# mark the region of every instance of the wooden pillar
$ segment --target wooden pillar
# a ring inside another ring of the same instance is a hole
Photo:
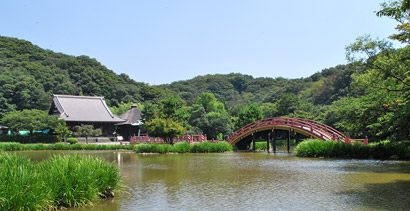
[[[298,144],[300,140],[299,141],[300,135],[299,133],[296,133],[295,138],[295,142],[297,146]]]
[[[253,152],[256,152],[256,147],[255,138],[255,134],[253,134]]]
[[[269,150],[270,146],[269,144],[270,138],[270,132],[268,132],[267,135],[267,141],[266,139],[267,143],[267,153],[269,153],[269,152],[270,148]]]
[[[273,152],[276,153],[276,143],[277,133],[275,129],[273,132]]]
[[[290,141],[291,135],[291,131],[290,128],[288,132],[287,145],[287,151],[289,154],[290,150]]]

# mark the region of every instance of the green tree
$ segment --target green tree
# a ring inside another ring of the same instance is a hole
[[[225,109],[224,104],[218,101],[214,95],[215,94],[210,93],[206,93],[204,92],[197,98],[196,103],[197,104],[202,106],[205,110],[205,112],[209,113],[210,112],[221,112],[225,111]]]
[[[264,117],[268,118],[271,117],[276,117],[277,113],[278,113],[277,106],[275,103],[264,103],[261,105],[261,109],[263,110]]]
[[[158,118],[159,113],[159,109],[157,105],[149,102],[145,102],[143,106],[142,112],[141,116],[142,120],[144,123],[152,120],[153,119]]]
[[[188,115],[187,109],[182,100],[172,96],[167,98],[160,102],[159,118],[167,119],[169,118],[181,123],[185,126],[187,127],[188,125],[189,113]]]
[[[67,125],[66,125],[65,121],[62,121],[62,123],[58,125],[55,129],[55,133],[59,135],[60,135],[61,139],[64,140],[72,133],[72,131],[68,129]]]
[[[410,1],[408,0],[397,0],[399,1],[395,1],[385,2],[381,4],[382,8],[382,9],[375,14],[379,17],[383,17],[383,16],[391,18],[395,20],[400,23],[396,26],[396,28],[399,32],[398,34],[394,34],[389,37],[390,39],[397,40],[403,43],[410,44],[410,12],[409,14],[410,6]]]
[[[145,123],[148,130],[150,136],[159,137],[163,139],[166,143],[173,145],[173,138],[180,136],[184,134],[185,134],[186,130],[181,124],[169,118],[167,119],[158,118],[160,119],[153,119],[150,121]]]
[[[30,134],[33,135],[35,131],[50,129],[54,130],[60,127],[66,123],[60,119],[56,116],[50,116],[47,112],[35,109],[28,110],[17,111],[13,111],[5,114],[1,120],[1,123],[9,128],[13,133],[17,133],[20,131],[25,130],[30,131]]]
[[[410,64],[409,60],[410,46],[406,46],[398,49],[393,49],[391,43],[384,41],[373,40],[369,36],[358,38],[356,42],[347,47],[347,56],[351,58],[358,57],[355,55],[367,55],[367,59],[358,60],[365,64],[367,68],[363,74],[357,74],[353,75],[354,81],[354,85],[362,90],[363,94],[359,99],[361,99],[362,108],[357,108],[359,111],[365,108],[377,108],[377,110],[366,114],[367,118],[365,128],[359,129],[362,131],[370,130],[373,132],[372,136],[376,136],[382,138],[388,138],[394,140],[404,140],[410,138],[410,114],[408,113],[410,105]],[[410,3],[408,0],[392,1],[382,4],[382,9],[376,13],[379,17],[386,16],[394,19],[400,23],[397,27],[400,33],[390,36],[390,38],[409,45],[410,38],[410,29],[409,25]],[[363,123],[359,123],[353,128],[358,128],[363,127]],[[360,120],[361,115],[356,113],[355,120]],[[367,101],[362,99],[373,99]]]
[[[299,97],[293,94],[289,93],[286,93],[282,95],[280,100],[277,103],[278,116],[284,116],[294,112],[295,111],[299,108],[299,103],[300,105],[299,98]]]
[[[238,124],[236,125],[236,129],[238,129],[248,124],[264,118],[263,112],[259,105],[255,103],[251,103],[249,106],[242,110],[239,114]]]
[[[216,139],[217,135],[221,133],[225,135],[231,135],[233,127],[230,116],[225,109],[224,104],[218,101],[215,96],[211,93],[202,93],[197,99],[195,104],[190,108],[190,115],[189,121],[190,125],[200,129],[207,137],[211,139]]]

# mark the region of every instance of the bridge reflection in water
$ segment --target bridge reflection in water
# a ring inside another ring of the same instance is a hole
[[[368,143],[367,139],[351,139],[337,130],[329,126],[319,122],[307,119],[299,118],[291,118],[275,117],[273,118],[268,118],[259,120],[251,123],[243,127],[234,133],[228,140],[229,144],[236,146],[237,150],[242,151],[249,151],[253,143],[253,151],[255,150],[256,146],[255,147],[256,138],[261,137],[265,138],[267,145],[267,151],[269,152],[270,147],[269,146],[270,142],[272,142],[273,151],[276,152],[276,141],[280,130],[283,137],[283,131],[287,131],[287,151],[290,152],[290,142],[292,134],[295,136],[296,144],[303,138],[314,138],[326,141],[330,140],[347,143],[355,143],[360,142],[366,144]]]

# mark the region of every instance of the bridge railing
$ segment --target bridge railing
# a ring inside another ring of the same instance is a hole
[[[362,144],[366,145],[368,144],[368,140],[367,137],[364,139],[350,139],[350,137],[346,137],[345,139],[345,143],[354,144],[358,143],[362,143]]]
[[[268,126],[286,126],[299,129],[307,132],[315,136],[319,137],[323,140],[329,140],[329,139],[337,141],[343,141],[346,137],[345,135],[333,128],[322,123],[307,119],[299,118],[290,118],[277,117],[273,118],[267,118],[253,122],[243,127],[237,131],[230,137],[229,136],[228,142],[230,143],[238,138],[244,134],[256,129]]]

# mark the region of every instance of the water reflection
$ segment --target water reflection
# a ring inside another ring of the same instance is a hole
[[[288,153],[246,153],[142,155],[124,151],[52,151],[44,152],[17,152],[30,157],[34,160],[46,159],[50,154],[61,153],[75,153],[90,154],[101,157],[120,166],[123,177],[123,182],[126,187],[124,193],[116,194],[115,199],[97,202],[94,207],[88,207],[79,210],[255,210],[372,210],[377,209],[404,210],[410,206],[410,171],[410,162],[400,161],[339,160],[323,159],[308,159],[298,158]]]

